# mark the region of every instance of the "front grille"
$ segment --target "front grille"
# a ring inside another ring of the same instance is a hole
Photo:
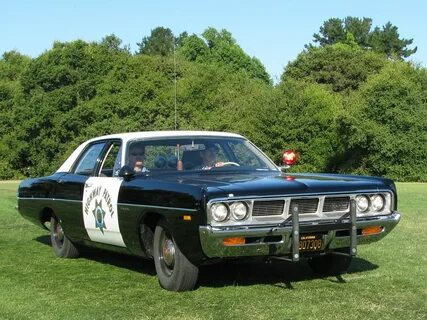
[[[253,205],[252,214],[254,216],[265,216],[276,215],[280,215],[283,213],[285,201],[283,200],[270,200],[268,201],[254,201]]]
[[[329,197],[325,199],[323,208],[323,212],[348,211],[349,207],[350,199],[349,197]]]
[[[291,215],[293,209],[297,204],[299,214],[312,214],[317,212],[317,209],[319,200],[318,198],[315,198],[311,199],[293,199],[291,200],[290,209],[290,213]]]

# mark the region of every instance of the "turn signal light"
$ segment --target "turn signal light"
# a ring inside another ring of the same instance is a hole
[[[380,233],[383,231],[384,227],[378,226],[371,226],[362,229],[362,235],[372,235]]]
[[[223,244],[226,246],[238,245],[242,245],[245,244],[245,238],[243,237],[232,237],[228,238],[224,238],[223,240]]]

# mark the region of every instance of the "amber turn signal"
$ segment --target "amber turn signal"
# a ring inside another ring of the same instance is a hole
[[[191,221],[192,220],[192,216],[190,215],[184,215],[183,218],[184,221]]]
[[[378,226],[370,226],[362,229],[362,235],[372,235],[380,233],[383,231],[384,227]]]
[[[228,238],[224,238],[223,240],[223,244],[226,246],[238,245],[242,245],[245,244],[245,238],[243,237],[232,237]]]

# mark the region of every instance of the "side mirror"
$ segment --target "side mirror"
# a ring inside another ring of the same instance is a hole
[[[128,181],[132,179],[135,175],[135,171],[130,166],[126,165],[120,169],[120,170],[118,174],[119,177],[123,177],[124,179],[124,180]]]
[[[298,155],[295,151],[291,150],[284,150],[282,154],[282,158],[283,168],[287,169],[296,164],[296,163],[298,159]]]

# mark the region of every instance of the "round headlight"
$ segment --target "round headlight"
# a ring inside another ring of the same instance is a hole
[[[227,219],[229,213],[229,209],[228,208],[224,203],[215,203],[217,204],[213,204],[211,208],[211,214],[213,219],[218,222],[221,222]]]
[[[372,208],[374,211],[381,211],[384,207],[385,203],[384,199],[382,195],[376,194],[378,195],[375,195],[371,196],[371,200]]]
[[[234,202],[230,207],[231,213],[234,219],[237,220],[242,220],[247,216],[248,210],[248,209],[247,205],[243,202]]]
[[[368,210],[369,206],[369,201],[368,197],[363,195],[360,195],[356,197],[356,205],[358,209],[360,212],[364,212]]]

